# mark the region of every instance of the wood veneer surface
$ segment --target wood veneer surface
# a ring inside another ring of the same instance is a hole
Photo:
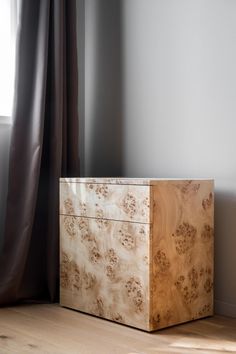
[[[199,318],[213,315],[213,286],[214,262],[213,258],[214,250],[214,206],[213,181],[160,181],[152,189],[154,203],[153,212],[153,220],[157,220],[153,224],[151,247],[150,251],[151,265],[151,298],[152,307],[150,312],[151,328],[157,329]]]
[[[61,271],[61,305],[76,309],[125,324],[150,331],[199,318],[213,315],[213,287],[214,203],[213,180],[156,180],[142,179],[146,186],[137,179],[130,180],[138,183],[123,184],[127,179],[116,180],[117,184],[111,179],[61,179],[60,189]]]

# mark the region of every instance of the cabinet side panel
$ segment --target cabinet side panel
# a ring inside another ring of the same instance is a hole
[[[213,181],[193,180],[184,180],[182,181],[160,181],[153,189],[153,229],[152,252],[152,268],[151,287],[152,299],[151,330],[162,328],[195,319],[208,316],[213,314],[213,249],[214,227],[214,206]]]

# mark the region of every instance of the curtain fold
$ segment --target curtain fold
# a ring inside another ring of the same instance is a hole
[[[79,176],[78,137],[78,80],[76,34],[76,0],[21,0],[20,25],[18,33],[15,96],[9,167],[9,180],[4,239],[4,244],[0,260],[0,305],[32,300],[47,301],[58,301],[59,264],[59,228],[58,224],[59,204],[59,176]]]

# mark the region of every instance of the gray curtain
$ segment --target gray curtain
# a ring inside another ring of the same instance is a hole
[[[76,38],[76,0],[21,0],[20,25],[18,34],[17,49],[16,87],[10,155],[9,176],[9,181],[3,250],[0,259],[0,305],[5,305],[22,301],[57,301],[58,297],[59,261],[59,233],[58,220],[59,198],[58,181],[60,176],[79,176],[78,139],[78,80]]]

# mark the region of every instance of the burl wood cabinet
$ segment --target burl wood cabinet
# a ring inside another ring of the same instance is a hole
[[[188,180],[93,178],[61,178],[60,183],[60,301],[61,305],[148,331],[155,330],[213,314],[213,213],[214,207],[213,180]]]

